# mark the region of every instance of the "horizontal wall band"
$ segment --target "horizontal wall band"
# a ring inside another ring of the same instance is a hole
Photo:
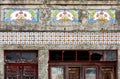
[[[27,44],[25,45],[30,44],[120,44],[120,32],[0,32],[0,44]]]

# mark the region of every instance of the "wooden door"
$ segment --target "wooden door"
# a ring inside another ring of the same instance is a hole
[[[6,75],[5,79],[37,79],[37,66],[35,65],[9,65],[5,67],[6,72],[5,76]]]
[[[112,68],[103,68],[102,71],[102,79],[115,79],[114,76],[114,69]]]
[[[6,69],[5,74],[6,72],[5,76],[6,74],[5,78],[8,79],[19,79],[20,74],[19,71],[19,67],[17,66],[6,66],[5,71]]]
[[[80,79],[80,68],[78,67],[69,67],[68,72],[69,72],[68,76],[69,74],[69,79]]]
[[[37,77],[36,68],[35,66],[24,66],[23,69],[23,79],[36,79],[37,78],[36,75]]]

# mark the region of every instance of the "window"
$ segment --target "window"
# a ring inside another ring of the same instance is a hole
[[[117,79],[117,51],[115,50],[50,50],[49,53],[49,79]],[[57,60],[56,58],[57,56]],[[59,58],[59,62],[58,60]],[[57,53],[59,54],[56,54]],[[59,55],[61,56],[58,56]],[[51,58],[52,57],[54,58]]]
[[[64,53],[64,61],[72,61],[73,60],[74,62],[76,55],[75,51],[71,51],[65,50]]]
[[[50,60],[62,60],[62,51],[56,51],[58,50],[52,51],[53,50],[49,51],[50,53]]]
[[[115,51],[105,51],[104,58],[106,61],[112,61],[116,60],[117,56],[115,55],[117,54],[113,52]]]
[[[20,53],[14,52],[10,52],[12,53],[7,53],[6,56],[6,60],[8,61],[12,60],[10,61],[15,61],[20,60]]]
[[[114,51],[100,51],[92,50],[88,51],[84,50],[50,50],[49,53],[50,58],[49,56],[49,62],[55,61],[59,61],[57,60],[64,62],[69,61],[67,62],[72,61],[78,61],[76,62],[81,61],[116,61],[117,59],[117,53],[114,49]]]
[[[36,63],[37,61],[37,55],[36,51],[5,51],[5,62],[8,63]]]
[[[102,52],[103,51],[92,51],[90,52],[91,60],[102,60],[103,55]]]
[[[87,51],[78,51],[77,54],[77,59],[80,60],[89,60],[89,52]]]

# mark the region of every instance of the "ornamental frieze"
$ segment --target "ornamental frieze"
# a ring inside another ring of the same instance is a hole
[[[120,44],[120,32],[0,32],[0,44]]]

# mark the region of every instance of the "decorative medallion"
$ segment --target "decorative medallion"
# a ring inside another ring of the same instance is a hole
[[[67,9],[65,10],[61,9],[63,10],[60,9],[58,10],[51,10],[51,22],[78,22],[79,20],[79,11],[77,10],[71,10]]]
[[[115,23],[115,16],[116,18],[115,14],[115,10],[88,10],[88,19],[89,17],[88,22],[92,23],[90,22],[106,22]]]
[[[38,9],[32,9],[28,8],[24,9],[25,8],[21,9],[23,8],[8,8],[4,9],[4,21],[7,22],[22,22],[20,21],[25,22],[37,22],[38,20],[38,13],[39,15]]]

